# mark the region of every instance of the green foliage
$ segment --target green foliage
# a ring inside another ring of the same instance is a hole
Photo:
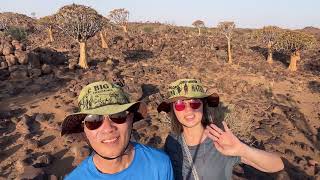
[[[152,26],[147,26],[149,25],[143,27],[143,32],[147,33],[151,33],[154,32],[154,27]]]
[[[104,25],[102,16],[99,14],[93,9],[89,7],[81,5],[71,4],[73,5],[67,5],[59,9],[58,14],[57,12],[56,17],[57,23],[59,28],[67,34],[72,37],[79,42],[83,42],[93,36],[102,29],[103,24]]]
[[[23,41],[27,40],[27,32],[24,28],[16,27],[10,27],[6,30],[5,31],[5,35],[10,35],[15,39],[19,41]]]
[[[283,51],[288,51],[292,52],[299,51],[310,48],[314,45],[315,45],[317,41],[314,36],[301,32],[297,31],[285,30],[287,31],[283,31],[279,36],[278,42],[275,44],[275,48],[278,50]]]
[[[235,28],[235,24],[234,22],[230,22],[226,21],[227,22],[220,22],[217,27],[220,33],[222,33],[227,39],[231,39],[233,33]]]
[[[269,49],[270,48],[273,48],[274,44],[276,44],[279,38],[279,36],[281,33],[281,29],[279,27],[273,26],[266,26],[261,29],[259,29],[253,32],[252,34],[252,38],[254,38],[266,45],[270,45]]]

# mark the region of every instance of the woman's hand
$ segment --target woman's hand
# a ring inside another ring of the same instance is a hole
[[[223,121],[222,123],[224,127],[225,131],[221,130],[220,128],[213,124],[211,124],[206,127],[206,131],[205,131],[208,137],[213,140],[213,142],[217,150],[224,155],[231,156],[239,156],[241,153],[242,148],[244,144],[234,135],[228,127],[226,123]]]
[[[222,122],[224,127],[225,131],[222,130],[213,124],[208,125],[205,130],[206,134],[209,138],[213,140],[214,145],[218,151],[224,155],[229,156],[237,156],[241,157],[241,162],[251,166],[262,171],[267,172],[276,172],[281,170],[285,167],[280,157],[274,154],[248,146],[240,141],[231,131],[227,126],[226,122]]]

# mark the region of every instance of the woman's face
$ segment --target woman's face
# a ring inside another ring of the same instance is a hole
[[[201,125],[201,121],[203,116],[203,102],[199,99],[191,99],[187,100],[179,100],[177,101],[172,104],[173,106],[174,112],[179,122],[182,124],[183,128],[192,128],[196,126]]]

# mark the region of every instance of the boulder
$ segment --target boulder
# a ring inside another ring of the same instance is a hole
[[[28,56],[26,52],[21,50],[16,50],[15,53],[15,57],[19,60],[17,61],[21,64],[27,64],[28,62]]]
[[[13,54],[8,54],[10,55],[6,55],[5,57],[6,63],[7,61],[8,66],[12,66],[17,64],[18,60]]]

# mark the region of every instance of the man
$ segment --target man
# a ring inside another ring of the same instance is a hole
[[[172,168],[171,163],[168,156],[161,151],[143,145],[138,143],[130,142],[130,137],[133,123],[144,118],[146,114],[146,105],[141,102],[136,102],[130,103],[127,96],[119,86],[104,81],[100,81],[88,85],[81,90],[78,100],[80,112],[67,116],[62,125],[61,135],[73,133],[84,133],[88,144],[93,149],[94,153],[88,157],[75,169],[65,179],[110,179],[114,180],[121,179],[135,179],[133,180],[146,179],[150,180],[157,179],[169,180],[173,179]]]

